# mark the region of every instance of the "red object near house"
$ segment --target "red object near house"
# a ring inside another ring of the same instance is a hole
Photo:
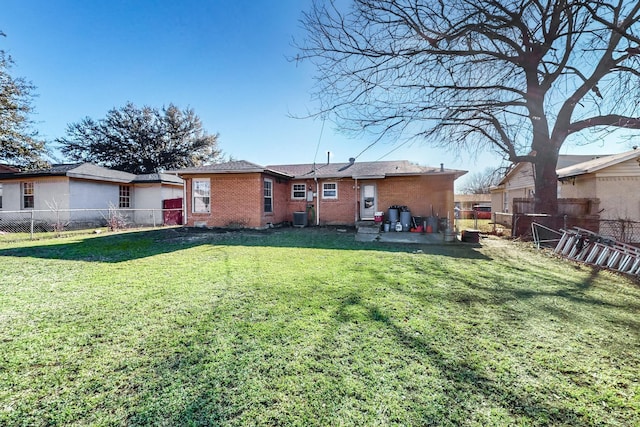
[[[174,199],[167,199],[163,200],[163,221],[164,225],[183,225],[183,213],[182,209],[183,205],[183,198],[176,198]]]
[[[489,205],[474,205],[473,207],[473,211],[476,219],[491,219],[492,217],[491,210],[491,206]]]

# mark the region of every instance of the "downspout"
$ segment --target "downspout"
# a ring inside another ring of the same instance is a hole
[[[353,178],[355,179],[355,206],[354,210],[355,216],[355,220],[354,224],[357,224],[359,218],[358,201],[359,197],[358,196],[359,193],[358,180],[357,178]]]
[[[187,208],[187,189],[186,180],[183,180],[183,224],[181,225],[186,225],[188,221],[187,216],[188,209]]]
[[[316,186],[316,206],[317,204],[316,213],[316,226],[319,226],[320,222],[320,200],[319,183],[314,169],[314,179]]]

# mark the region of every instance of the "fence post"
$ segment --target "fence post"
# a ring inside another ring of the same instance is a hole
[[[155,217],[156,211],[154,208],[152,211],[153,223],[153,227],[156,228],[156,219]]]
[[[34,213],[32,209],[30,212],[30,239],[33,240],[34,238]]]

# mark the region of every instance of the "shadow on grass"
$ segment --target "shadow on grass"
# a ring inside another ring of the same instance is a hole
[[[225,246],[244,246],[325,249],[359,251],[414,252],[418,250],[428,254],[434,254],[464,259],[490,259],[477,250],[479,246],[449,244],[437,245],[424,245],[401,243],[355,242],[354,232],[343,232],[330,228],[258,230],[215,230],[191,228],[172,228],[168,229],[142,231],[86,237],[81,239],[75,238],[71,241],[60,243],[56,241],[43,244],[21,243],[18,247],[0,250],[0,256],[29,257],[78,261],[116,263],[179,251],[204,245]]]
[[[554,424],[571,425],[585,416],[572,409],[551,404],[536,396],[524,385],[520,385],[516,382],[499,382],[490,378],[481,367],[466,358],[465,351],[453,352],[451,347],[445,352],[421,336],[410,333],[406,325],[396,322],[379,307],[364,303],[357,295],[349,295],[338,310],[336,319],[341,322],[350,322],[347,307],[356,304],[361,306],[372,321],[382,324],[386,330],[391,331],[397,343],[409,351],[417,353],[426,358],[425,363],[437,369],[440,376],[448,382],[448,389],[452,393],[442,393],[445,400],[444,413],[424,414],[420,421],[426,425],[438,425],[443,422],[454,423],[468,421],[477,409],[472,407],[473,402],[461,402],[461,395],[472,398],[476,403],[489,401],[494,405],[505,410],[512,416],[525,419],[520,422],[536,424],[540,422]],[[455,348],[458,344],[463,350],[468,348],[467,343],[459,343],[455,337],[452,343]],[[454,337],[457,333],[453,330],[445,330],[438,333]]]

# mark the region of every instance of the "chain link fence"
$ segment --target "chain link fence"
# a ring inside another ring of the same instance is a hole
[[[620,219],[618,220],[605,220],[601,219],[599,222],[599,229],[598,234],[620,242],[632,244],[640,244],[640,222],[636,221]]]
[[[140,209],[106,208],[104,209],[62,209],[42,210],[0,211],[0,235],[8,239],[18,240],[23,239],[33,239],[47,234],[56,235],[79,230],[89,230],[105,228],[112,231],[130,228],[167,226],[182,225],[182,209]]]

